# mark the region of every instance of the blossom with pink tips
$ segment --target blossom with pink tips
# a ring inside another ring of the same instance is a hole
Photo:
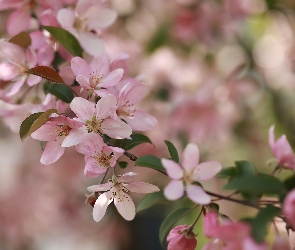
[[[295,229],[295,189],[292,189],[287,195],[284,200],[283,205],[283,212],[285,216],[287,221],[290,225],[293,230]]]
[[[129,194],[130,192],[143,193],[147,193],[158,192],[159,188],[156,186],[148,183],[142,182],[132,182],[136,174],[132,172],[129,172],[119,177],[113,175],[112,179],[110,182],[102,184],[91,186],[86,189],[91,192],[97,192],[106,191],[98,197],[94,205],[93,212],[93,218],[97,223],[102,219],[106,212],[108,205],[113,201],[118,211],[123,218],[128,221],[132,220],[135,216],[135,206]]]
[[[74,98],[71,103],[70,107],[77,116],[80,121],[84,122],[84,126],[80,129],[84,131],[85,135],[92,132],[100,134],[105,134],[112,138],[118,139],[129,138],[132,132],[132,130],[129,125],[118,119],[116,120],[110,118],[115,116],[116,105],[117,101],[115,96],[111,95],[107,95],[103,97],[95,104],[83,98],[79,97]]]
[[[26,81],[29,86],[33,86],[37,84],[41,81],[41,77],[25,73],[25,71],[36,66],[37,58],[35,52],[29,47],[25,50],[21,47],[15,44],[2,40],[0,42],[0,48],[6,57],[9,61],[9,63],[0,63],[0,79],[5,81],[9,81],[14,79],[19,76],[13,84],[12,88],[9,91],[7,95],[10,96],[16,94]]]
[[[84,174],[87,177],[95,177],[101,174],[106,172],[110,167],[114,167],[118,158],[124,153],[123,149],[116,147],[109,146],[105,144],[101,136],[97,134],[91,134],[86,135],[83,139],[82,143],[76,146],[76,149],[81,153],[86,155],[86,161],[85,165]]]
[[[63,115],[58,115],[60,116],[50,117],[48,122],[47,122],[37,130],[31,134],[32,138],[43,141],[48,141],[45,148],[40,160],[41,163],[47,165],[51,164],[57,161],[64,153],[65,147],[69,147],[77,144],[81,141],[81,137],[83,138],[84,135],[79,128],[84,125],[82,122],[73,120]]]
[[[168,175],[172,180],[166,187],[164,190],[165,197],[169,200],[176,200],[182,197],[186,189],[187,196],[194,202],[198,204],[209,204],[211,200],[210,196],[198,185],[192,184],[196,181],[203,181],[208,180],[214,177],[222,168],[221,164],[217,162],[211,161],[206,162],[199,164],[199,147],[195,144],[191,143],[186,146],[183,153],[182,166],[172,160],[168,159],[162,159],[161,161],[163,166],[166,170]]]
[[[194,250],[197,244],[196,235],[190,229],[187,225],[179,225],[172,229],[169,233],[167,237],[168,245],[168,250],[178,250],[183,249],[190,250]]]
[[[135,106],[143,97],[146,93],[147,89],[147,85],[130,78],[131,79],[126,79],[130,82],[122,88],[119,94],[118,98],[116,114],[128,124],[132,129],[140,131],[146,131],[151,129],[157,125],[157,119],[151,115],[143,111],[135,109]]]
[[[100,51],[104,50],[104,46],[103,41],[99,38],[97,34],[100,30],[109,26],[114,22],[117,16],[116,12],[114,10],[107,8],[102,2],[104,1],[82,0],[78,0],[75,10],[68,8],[64,8],[60,10],[57,15],[57,18],[62,27],[66,29],[74,35],[75,35],[84,50],[92,56],[96,56]]]
[[[287,139],[286,140],[286,135],[282,135],[276,142],[275,140],[274,129],[274,125],[270,127],[269,132],[269,144],[274,155],[278,161],[278,164],[282,167],[288,169],[295,170],[295,156],[293,151]]]
[[[108,94],[107,88],[111,87],[117,84],[121,79],[124,73],[123,69],[118,68],[110,72],[110,62],[108,56],[105,52],[99,52],[94,58],[90,64],[83,59],[79,57],[74,57],[71,61],[71,67],[76,77],[77,81],[83,89],[91,90],[97,94],[97,95],[102,96]]]

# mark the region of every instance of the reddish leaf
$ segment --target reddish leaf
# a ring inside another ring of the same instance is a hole
[[[30,35],[26,32],[21,32],[10,39],[9,42],[23,47],[26,48],[31,45],[31,39]]]
[[[45,66],[37,66],[35,67],[30,69],[25,72],[28,73],[39,76],[43,78],[52,82],[54,82],[64,84],[64,82],[62,78],[56,71],[49,67]]]

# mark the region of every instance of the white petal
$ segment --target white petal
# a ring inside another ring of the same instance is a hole
[[[183,170],[180,165],[173,161],[174,160],[165,159],[161,159],[161,162],[167,173],[170,178],[175,179],[177,180],[182,178],[183,176]]]
[[[132,220],[135,216],[135,206],[130,196],[122,191],[119,191],[119,197],[115,197],[114,199],[114,203],[117,209],[120,214],[124,219],[129,221]]]
[[[164,196],[169,200],[176,200],[182,197],[184,192],[184,189],[183,182],[179,180],[179,181],[173,180],[165,187],[164,192]]]
[[[143,182],[133,182],[131,183],[126,185],[126,187],[129,191],[139,193],[148,193],[157,192],[161,190],[156,186],[155,185]]]
[[[93,192],[107,191],[111,189],[111,188],[114,184],[112,182],[108,182],[106,183],[97,185],[89,186],[87,189],[88,191]]]
[[[76,114],[78,118],[82,120],[82,121],[91,120],[95,113],[95,109],[94,104],[90,102],[83,98],[79,97],[75,97],[72,101],[70,105],[70,107],[75,114]]]
[[[102,40],[96,36],[90,33],[79,33],[78,39],[80,43],[82,48],[89,54],[93,56],[95,56],[100,52],[104,50],[104,44]]]
[[[129,182],[128,183],[134,180],[135,176],[137,176],[137,173],[131,172],[129,172],[122,175],[123,176],[118,177],[118,182],[123,182],[125,183]]]
[[[192,143],[189,143],[184,150],[183,154],[182,165],[185,170],[189,173],[198,165],[199,161],[199,149],[197,145]]]
[[[210,196],[204,191],[202,187],[195,185],[188,185],[186,188],[187,196],[194,202],[198,204],[203,204],[201,205],[209,204],[211,200]]]
[[[198,165],[195,169],[193,173],[194,179],[198,181],[208,180],[214,177],[222,168],[221,164],[217,162],[211,161],[207,162],[205,162]]]
[[[93,219],[97,222],[98,222],[102,219],[106,212],[106,210],[108,206],[112,201],[112,199],[110,199],[112,195],[112,193],[110,192],[106,192],[99,196],[95,203],[93,210]]]
[[[113,95],[108,95],[104,96],[97,102],[96,107],[96,115],[99,120],[104,119],[110,116],[113,116],[113,113],[115,113],[117,106],[116,108],[117,101],[116,97]]]

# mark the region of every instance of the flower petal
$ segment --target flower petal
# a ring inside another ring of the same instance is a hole
[[[126,185],[126,187],[129,191],[139,193],[148,193],[157,192],[161,190],[156,186],[155,185],[143,182],[133,182],[131,183]]]
[[[186,188],[187,195],[189,199],[190,199],[194,202],[198,204],[203,204],[201,205],[209,204],[211,200],[210,196],[204,191],[202,187],[195,185],[188,185]]]
[[[105,134],[106,134],[110,137],[116,139],[120,139],[129,138],[132,133],[132,131],[131,127],[122,121],[118,119],[118,120],[117,120],[108,119],[104,120],[101,126],[101,128]]]
[[[107,182],[107,183],[96,185],[89,186],[87,189],[89,192],[95,192],[106,191],[110,190],[113,186],[114,184],[111,182]]]
[[[46,146],[40,160],[41,163],[47,165],[51,164],[55,162],[64,154],[65,148],[64,148],[60,146],[62,137],[61,139],[53,140],[54,141],[49,141]]]
[[[161,162],[167,173],[170,178],[177,180],[182,178],[183,176],[183,170],[180,165],[172,160],[166,159],[161,159]]]
[[[122,175],[123,176],[118,177],[118,182],[122,182],[127,183],[132,182],[137,175],[137,173],[132,172],[128,172]]]
[[[173,180],[165,187],[164,192],[164,196],[169,200],[176,200],[182,197],[184,192],[184,188],[183,183],[181,180]]]
[[[93,178],[99,176],[101,174],[106,172],[107,170],[107,168],[103,166],[102,166],[98,163],[94,157],[88,157],[86,161],[84,171],[84,175],[89,178]]]
[[[124,193],[121,189],[118,193],[118,197],[115,197],[114,199],[114,203],[117,209],[120,214],[124,219],[129,221],[134,219],[135,215],[135,206],[130,196],[126,193]]]
[[[147,131],[151,129],[156,126],[158,122],[156,118],[149,114],[145,112],[138,110],[136,110],[133,115],[133,117],[127,116],[122,117],[132,129],[140,131]]]
[[[19,33],[28,29],[30,24],[30,12],[28,8],[19,8],[19,9],[13,12],[9,17],[7,23],[7,30],[10,36],[13,36]]]
[[[71,61],[71,68],[75,76],[80,76],[80,75],[86,78],[87,79],[89,79],[90,76],[92,72],[91,73],[91,68],[88,62],[87,62],[83,59],[79,57],[73,57]]]
[[[112,193],[110,192],[106,192],[102,194],[101,194],[96,201],[94,205],[93,212],[93,219],[97,222],[98,222],[102,219],[106,212],[108,206],[112,201],[112,199],[110,199],[112,195]]]
[[[95,109],[94,104],[90,102],[83,98],[79,97],[75,97],[72,101],[70,105],[71,110],[76,114],[78,118],[82,120],[82,121],[91,120],[93,116],[95,113]]]
[[[189,143],[184,150],[183,154],[182,165],[185,170],[189,173],[198,165],[199,161],[199,149],[197,145],[192,143]]]
[[[100,119],[104,119],[110,116],[113,116],[117,108],[116,106],[117,102],[117,100],[115,96],[113,95],[108,95],[104,96],[97,102],[96,107],[96,116],[100,121]]]
[[[80,43],[82,48],[89,54],[93,56],[95,56],[99,53],[104,50],[104,44],[102,40],[95,35],[94,35],[90,33],[79,33],[78,39]]]
[[[59,128],[56,124],[46,123],[45,124],[41,126],[41,127],[31,134],[31,136],[34,140],[35,139],[43,141],[50,141],[55,140],[58,136],[59,131],[57,129]]]
[[[61,145],[63,147],[70,147],[78,144],[82,142],[83,138],[87,135],[87,131],[83,128],[85,127],[80,127],[82,128],[75,129],[71,129],[71,130],[67,136],[64,139]]]
[[[90,64],[92,72],[93,72],[98,75],[102,76],[106,76],[109,72],[110,62],[107,54],[103,51],[101,51],[96,55]]]
[[[208,161],[210,162],[205,162],[198,165],[194,170],[193,175],[195,180],[200,181],[208,180],[214,177],[215,175],[221,171],[222,167],[220,163],[212,161]]]

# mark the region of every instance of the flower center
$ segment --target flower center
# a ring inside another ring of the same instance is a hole
[[[116,197],[119,203],[120,202],[124,202],[124,200],[129,200],[129,196],[125,194],[129,194],[130,191],[125,187],[119,183],[116,183],[112,189],[112,193],[113,197]]]
[[[58,132],[58,136],[66,137],[69,133],[71,130],[71,128],[69,126],[65,125],[60,125],[60,127],[59,125],[60,129],[55,131]]]
[[[126,116],[133,117],[134,115],[134,111],[136,110],[131,110],[131,107],[134,105],[130,104],[129,105],[129,101],[126,101],[125,103],[118,108],[116,112],[118,116]]]
[[[102,122],[104,121],[102,120],[97,120],[97,117],[94,115],[92,118],[92,120],[86,120],[85,124],[87,128],[88,133],[92,132],[96,133],[101,134],[100,130]]]
[[[101,165],[106,166],[104,167],[108,167],[110,166],[110,162],[108,161],[112,158],[113,154],[112,152],[110,155],[106,155],[105,153],[101,151],[100,155],[99,153],[95,156],[94,157],[97,162]]]
[[[90,77],[89,82],[89,83],[92,88],[96,88],[101,82],[103,78],[103,73],[101,76],[97,74],[94,72],[93,71]]]
[[[76,17],[75,21],[74,22],[73,26],[77,31],[86,32],[88,31],[88,27],[85,21],[87,20]]]

